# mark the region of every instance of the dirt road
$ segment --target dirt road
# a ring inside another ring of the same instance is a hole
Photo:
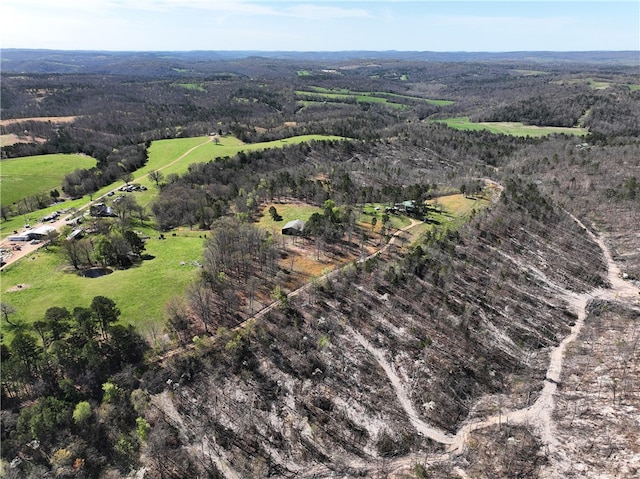
[[[4,238],[0,243],[0,249],[9,253],[4,258],[5,264],[0,267],[1,269],[5,268],[44,246],[44,242],[33,243],[31,242],[11,242]],[[107,197],[110,193],[115,192],[119,189],[115,188],[91,200],[75,209],[72,215],[68,214],[62,215],[62,217],[54,222],[40,223],[34,224],[31,228],[37,228],[45,225],[54,227],[56,231],[60,231],[64,226],[68,225],[72,217],[76,217],[93,203],[99,202]],[[205,141],[193,147],[171,162],[156,171],[160,171],[180,161],[196,149],[214,140],[212,136]],[[134,179],[135,182],[148,177],[148,173]]]
[[[640,311],[640,289],[631,282],[622,279],[620,271],[603,239],[589,230],[574,216],[570,215],[600,247],[607,263],[610,288],[599,288],[583,294],[579,294],[563,289],[551,281],[540,271],[525,264],[519,263],[521,267],[532,272],[538,279],[543,281],[568,303],[569,307],[577,314],[578,318],[569,335],[563,339],[559,345],[550,351],[549,361],[543,389],[535,403],[524,409],[502,411],[498,414],[466,423],[453,435],[448,434],[419,418],[414,407],[409,398],[407,389],[395,371],[394,365],[386,359],[382,351],[376,349],[360,334],[352,329],[350,333],[375,359],[385,372],[396,394],[399,406],[404,410],[410,422],[418,432],[446,447],[445,452],[438,454],[402,457],[389,462],[387,470],[398,473],[409,470],[417,463],[435,463],[452,460],[464,453],[470,434],[474,431],[501,424],[526,425],[536,431],[548,453],[550,463],[548,467],[550,477],[563,477],[563,471],[569,470],[572,462],[561,449],[557,435],[553,418],[556,391],[561,379],[561,374],[567,348],[571,343],[577,339],[584,325],[588,303],[594,299],[625,302],[629,307]],[[327,468],[320,465],[309,469],[299,477],[333,477]],[[366,465],[360,460],[344,465],[357,470],[374,472],[375,466]]]

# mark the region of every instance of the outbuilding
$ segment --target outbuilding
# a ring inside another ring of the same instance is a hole
[[[300,236],[304,233],[305,221],[298,219],[289,222],[282,228],[281,232],[283,235]]]
[[[51,233],[56,231],[56,228],[48,225],[43,225],[43,226],[26,231],[25,234],[28,235],[31,240],[41,240]]]

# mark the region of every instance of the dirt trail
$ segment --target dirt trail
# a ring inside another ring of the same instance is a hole
[[[608,267],[608,279],[611,287],[607,289],[598,288],[586,293],[579,294],[566,290],[547,278],[543,272],[505,254],[508,258],[534,274],[568,303],[569,308],[577,314],[578,318],[569,335],[564,338],[559,345],[550,351],[549,363],[543,388],[536,402],[525,409],[502,411],[496,415],[466,423],[452,436],[420,419],[408,396],[407,390],[392,364],[386,360],[383,352],[375,348],[359,333],[351,329],[350,334],[373,356],[385,372],[394,389],[398,400],[416,430],[435,441],[446,446],[446,453],[422,456],[418,459],[426,463],[448,461],[464,453],[470,435],[473,431],[500,424],[523,425],[533,427],[548,450],[552,469],[559,473],[570,466],[572,460],[561,451],[552,416],[555,405],[554,397],[561,378],[562,368],[567,348],[579,335],[584,324],[587,312],[587,305],[593,298],[614,301],[624,301],[632,308],[640,311],[640,289],[631,282],[622,279],[619,267],[614,261],[605,241],[587,228],[574,216],[570,215],[601,248]],[[397,459],[389,466],[396,472],[415,465],[416,457],[411,456]]]
[[[384,357],[384,352],[375,348],[359,333],[349,327],[347,329],[350,333],[357,341],[361,345],[370,353],[375,357],[379,365],[383,368],[395,391],[398,400],[405,411],[411,423],[418,432],[427,437],[439,443],[446,444],[453,444],[455,440],[453,436],[440,429],[430,425],[424,421],[420,419],[416,410],[400,377],[396,374],[395,369]]]

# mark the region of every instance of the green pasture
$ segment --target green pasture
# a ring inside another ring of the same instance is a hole
[[[363,92],[353,91],[346,89],[329,89],[321,87],[311,86],[308,90],[297,90],[296,95],[304,97],[306,101],[313,101],[315,96],[319,99],[314,101],[323,101],[323,99],[342,100],[354,100],[359,103],[383,103],[395,108],[408,108],[408,105],[393,102],[391,99],[395,98],[423,102],[440,106],[446,106],[455,103],[450,100],[441,100],[427,99],[420,97],[384,92]]]
[[[627,85],[631,91],[635,91],[640,90],[640,84],[629,84]]]
[[[205,92],[206,90],[201,84],[193,83],[173,83],[172,86],[201,92]]]
[[[532,76],[547,75],[548,73],[549,72],[535,70],[523,69],[514,69],[513,72],[524,76]]]
[[[578,84],[582,84],[586,85],[595,90],[600,90],[608,88],[615,83],[608,80],[603,79],[585,78],[576,78],[572,79],[562,80],[552,82],[561,85],[569,84],[570,85]]]
[[[79,168],[93,168],[96,164],[96,160],[87,156],[76,154],[52,154],[48,155],[31,156],[0,161],[0,171],[1,201],[3,205],[8,205],[16,202],[25,197],[40,193],[48,193],[55,188],[59,190],[65,175]]]
[[[116,270],[112,273],[98,278],[86,278],[76,274],[57,251],[57,247],[51,247],[48,252],[42,248],[35,253],[7,267],[2,273],[2,299],[17,309],[17,313],[11,318],[15,321],[30,323],[42,318],[47,308],[54,306],[66,307],[70,310],[77,306],[88,306],[95,295],[107,296],[116,302],[122,313],[120,318],[122,322],[135,325],[143,332],[149,332],[153,328],[160,328],[164,306],[171,297],[184,294],[185,289],[197,276],[199,269],[194,262],[201,262],[204,242],[203,233],[178,230],[175,237],[168,233],[164,240],[160,240],[157,233],[149,229],[138,228],[152,237],[147,241],[145,254],[155,257],[144,261],[138,266],[125,270]],[[15,287],[22,284],[22,288]]]
[[[518,122],[471,122],[468,117],[458,117],[434,121],[445,124],[452,128],[460,130],[470,130],[477,131],[486,130],[493,133],[517,136],[525,136],[538,137],[560,133],[579,136],[584,136],[588,134],[588,129],[573,127],[574,128],[563,127],[544,127],[528,125]]]
[[[323,213],[322,209],[312,205],[297,202],[295,203],[269,203],[264,206],[262,213],[256,225],[260,228],[273,234],[276,230],[278,233],[284,225],[290,221],[298,219],[306,221],[310,218],[313,213]],[[275,207],[279,215],[283,218],[282,221],[274,221],[269,213],[269,209],[272,205]]]
[[[382,226],[382,217],[385,213],[385,208],[389,205],[380,203],[371,203],[365,205],[357,221],[362,225],[371,225],[372,218],[376,217],[376,227],[379,228]],[[389,213],[389,227],[396,229],[400,229],[411,224],[411,220],[407,216],[394,214]]]
[[[335,140],[345,139],[343,137],[323,135],[303,135],[285,139],[251,144],[246,144],[231,136],[220,137],[217,144],[208,137],[199,137],[195,138],[162,140],[154,141],[148,150],[149,156],[146,166],[134,172],[134,182],[151,171],[156,170],[162,171],[164,176],[173,173],[180,174],[186,172],[190,164],[210,161],[225,157],[232,157],[241,151],[250,151],[263,150],[312,141]],[[192,152],[186,154],[190,149],[195,147]],[[175,161],[181,157],[180,161]]]
[[[289,145],[312,141],[337,140],[345,139],[343,137],[323,135],[303,135],[285,139],[251,144],[246,144],[232,136],[221,137],[218,144],[212,141],[210,137],[180,138],[154,141],[148,151],[149,157],[146,165],[135,172],[132,182],[147,186],[148,190],[144,192],[125,193],[133,194],[140,205],[147,206],[155,197],[157,190],[152,180],[147,177],[148,173],[153,170],[161,171],[165,178],[170,174],[180,174],[186,172],[190,164],[209,161],[225,157],[231,157],[242,151],[263,150],[273,148],[280,148]],[[125,184],[120,181],[104,187],[92,195],[19,216],[11,218],[7,221],[0,221],[0,237],[4,238],[15,230],[22,230],[24,223],[36,223],[44,216],[52,212],[65,208],[77,209],[88,207],[90,201],[110,201],[104,196],[110,191]],[[2,160],[0,167],[6,162],[14,160]],[[51,189],[61,186],[59,182]],[[3,191],[4,196],[4,170],[3,172]],[[88,158],[81,156],[82,160]]]

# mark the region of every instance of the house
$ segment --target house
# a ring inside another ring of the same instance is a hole
[[[289,222],[282,228],[281,232],[283,235],[300,236],[304,233],[305,222],[299,219],[297,219]]]
[[[98,203],[90,206],[90,215],[96,217],[110,217],[117,216],[113,212],[112,208],[108,206],[103,203]]]

